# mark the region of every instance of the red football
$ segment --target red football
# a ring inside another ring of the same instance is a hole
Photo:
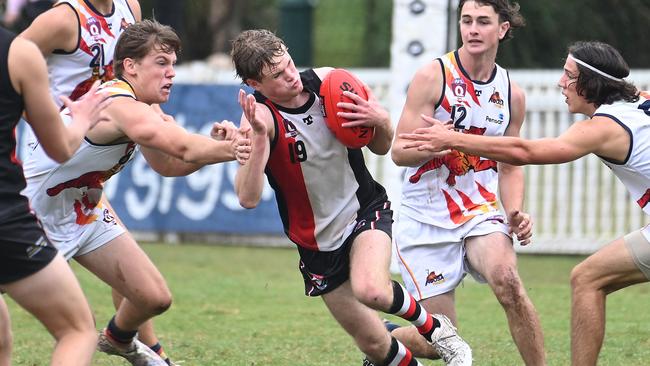
[[[374,134],[374,128],[362,126],[356,127],[342,127],[341,124],[350,120],[337,116],[337,112],[350,112],[352,111],[336,106],[340,102],[355,103],[352,99],[343,95],[343,91],[349,91],[356,94],[365,100],[368,100],[368,96],[363,86],[363,83],[351,73],[344,69],[334,69],[327,74],[322,82],[320,89],[320,95],[326,122],[330,130],[341,143],[350,148],[360,148],[367,145],[371,140]]]

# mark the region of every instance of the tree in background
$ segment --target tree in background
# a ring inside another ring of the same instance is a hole
[[[555,68],[566,55],[566,46],[577,40],[597,40],[609,43],[619,49],[632,68],[650,68],[650,46],[646,45],[644,37],[650,20],[650,0],[543,0],[518,0],[529,25],[517,33],[516,37],[501,48],[497,62],[508,68]],[[314,3],[312,23],[311,65],[304,66],[332,65],[338,67],[388,67],[390,60],[393,0],[299,0]],[[140,0],[144,17],[151,17],[152,9],[157,8],[155,12],[157,18],[162,21],[164,9],[160,3],[182,3],[183,11],[174,11],[183,17],[183,60],[204,59],[217,52],[228,52],[230,42],[242,29],[265,28],[278,32],[282,15],[281,6],[294,0]]]
[[[183,42],[182,56],[185,61],[191,60],[204,59],[215,53],[225,53],[229,52],[231,40],[243,29],[256,28],[268,28],[274,31],[277,27],[277,0],[193,0],[189,1],[177,0],[140,0],[143,18],[151,18],[153,14],[161,22],[174,26],[173,24],[164,22],[162,13],[169,11],[171,6],[175,8],[170,16],[183,18],[180,23],[183,27],[181,38]],[[167,4],[179,2],[183,4]]]
[[[519,0],[521,11],[528,23],[527,27],[520,30],[509,44],[501,49],[497,61],[502,65],[512,68],[557,68],[558,63],[566,57],[566,50],[568,45],[578,40],[596,40],[608,43],[617,48],[632,68],[650,68],[650,47],[643,41],[650,19],[650,1],[644,0],[569,0]]]

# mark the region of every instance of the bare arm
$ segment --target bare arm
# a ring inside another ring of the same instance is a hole
[[[521,210],[523,206],[524,188],[524,177],[522,168],[506,163],[500,162],[498,166],[500,199],[507,214],[508,213]],[[517,85],[513,83],[511,88],[512,92],[511,101],[511,117],[510,122],[505,132],[505,136],[519,137],[521,128],[525,115],[525,97],[523,92]]]
[[[407,94],[407,99],[397,126],[397,135],[393,144],[392,155],[393,161],[399,166],[419,166],[436,156],[436,154],[430,151],[421,151],[414,149],[405,149],[404,147],[409,141],[403,138],[400,134],[410,133],[418,128],[430,126],[430,125],[421,119],[421,115],[432,116],[436,104],[442,95],[443,85],[442,70],[439,62],[436,60],[418,70],[410,84]]]
[[[461,133],[447,129],[436,121],[425,117],[432,124],[427,128],[420,128],[411,133],[400,134],[400,137],[409,141],[404,146],[409,149],[434,152],[453,148],[471,154],[515,165],[538,164],[558,164],[572,161],[588,154],[593,153],[616,160],[622,161],[626,155],[630,143],[629,137],[623,128],[614,121],[606,117],[597,116],[591,119],[574,123],[568,130],[558,137],[529,140],[511,136],[497,137],[484,136]]]
[[[127,0],[127,2],[130,8],[134,15],[134,17],[136,21],[137,22],[142,20],[141,8],[139,3],[138,0]]]
[[[73,118],[71,123],[66,127],[63,123],[57,107],[54,103],[49,93],[48,77],[45,62],[37,47],[30,41],[18,37],[11,43],[8,59],[8,64],[12,85],[17,92],[22,95],[28,120],[45,151],[52,159],[60,163],[70,158],[79,146],[85,134],[100,118],[100,112],[108,103],[104,94],[96,94],[98,83],[94,85],[86,96],[74,103],[65,97],[64,103],[69,108]]]
[[[508,219],[508,224],[510,227],[510,232],[516,234],[521,245],[526,245],[530,243],[530,238],[532,235],[532,222],[529,214],[522,211],[525,191],[524,184],[524,175],[523,170],[520,166],[516,166],[501,162],[498,163],[499,187],[499,191],[501,202]],[[509,125],[505,132],[505,136],[519,137],[521,128],[525,117],[525,96],[523,91],[514,82],[511,86],[512,93],[511,98],[511,116]]]
[[[154,169],[164,167],[169,170],[164,170],[160,173],[175,175],[180,173],[172,166],[167,165],[175,161],[169,158],[179,159],[186,163],[203,165],[235,160],[238,147],[248,144],[242,139],[235,141],[217,141],[207,136],[190,133],[174,122],[172,117],[167,121],[150,106],[129,98],[117,98],[108,109],[111,119],[120,131],[132,141],[142,146],[144,155],[146,159]],[[188,168],[186,164],[180,167],[179,171]]]
[[[71,51],[76,48],[79,40],[79,34],[78,29],[79,25],[79,21],[74,11],[69,5],[61,4],[50,9],[38,16],[27,29],[22,32],[20,36],[30,40],[37,45],[45,57],[49,56],[55,50],[59,49],[67,51]]]
[[[538,164],[556,164],[568,162],[575,160],[590,153],[599,153],[610,138],[614,138],[619,130],[624,133],[623,129],[614,122],[608,119],[611,123],[604,122],[602,117],[596,117],[595,119],[578,122],[574,124],[559,137],[528,140],[516,137],[501,137],[484,141],[479,135],[458,137],[459,134],[452,133],[448,134],[449,141],[445,145],[465,152],[479,155],[515,165]]]
[[[270,155],[270,140],[274,133],[273,117],[270,111],[260,104],[256,103],[255,99],[252,95],[248,95],[242,90],[239,91],[239,102],[244,112],[241,119],[240,128],[243,130],[250,128],[249,134],[251,141],[251,149],[250,158],[246,164],[238,169],[235,180],[235,190],[239,199],[241,206],[245,208],[252,208],[256,207],[261,198],[265,178],[264,173],[265,168]]]
[[[163,176],[169,177],[174,176],[185,176],[190,174],[201,168],[203,164],[189,163],[174,157],[154,148],[150,148],[141,146],[141,150],[147,161],[154,171]],[[173,117],[164,113],[158,105],[151,105],[152,109],[161,116],[163,121],[171,123],[175,123]]]

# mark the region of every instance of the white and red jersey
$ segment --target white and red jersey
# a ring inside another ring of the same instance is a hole
[[[497,163],[491,160],[453,150],[448,155],[435,158],[418,167],[407,167],[403,186],[400,213],[408,216],[420,222],[442,229],[452,229],[457,228],[475,218],[482,221],[481,216],[499,213]],[[487,82],[472,81],[459,61],[458,51],[449,53],[438,59],[443,69],[443,89],[441,98],[434,107],[433,117],[441,121],[453,120],[455,128],[465,133],[493,136],[503,136],[511,119],[510,102],[510,80],[506,70],[496,64],[492,75]],[[440,241],[447,241],[446,238],[440,237]]]
[[[68,96],[74,101],[87,92],[94,81],[99,80],[103,82],[112,80],[115,76],[113,70],[113,61],[114,51],[119,35],[131,24],[135,22],[134,16],[126,0],[114,0],[111,14],[100,14],[88,0],[60,0],[54,6],[68,6],[72,8],[77,16],[79,27],[79,36],[76,49],[70,53],[62,50],[55,50],[47,59],[51,94],[58,105],[62,106],[59,96]]]
[[[29,198],[31,207],[36,213],[48,234],[54,241],[65,242],[73,239],[83,231],[83,226],[92,222],[103,213],[100,201],[102,195],[104,182],[121,170],[132,157],[138,146],[132,142],[109,144],[96,144],[86,138],[75,153],[66,163],[59,164],[48,157],[40,144],[32,142],[33,149],[24,161],[24,172],[27,184],[22,193]],[[111,97],[121,96],[135,98],[133,91],[126,81],[114,80],[102,85],[99,89],[107,91]],[[60,113],[64,122],[69,123],[71,119],[67,109]]]
[[[354,228],[357,216],[378,200],[386,200],[385,189],[372,178],[367,169],[360,149],[349,149],[339,142],[329,130],[323,116],[321,101],[315,91],[319,90],[321,81],[312,69],[301,73],[305,89],[310,91],[309,101],[299,108],[289,109],[276,105],[259,93],[255,94],[257,101],[268,106],[274,117],[275,137],[271,144],[270,156],[265,171],[270,184],[274,190],[280,214],[286,234],[296,244],[307,249],[317,251],[332,251],[340,247]]]
[[[640,206],[646,214],[650,214],[650,163],[650,101],[642,96],[638,102],[629,102],[619,101],[612,104],[602,105],[596,110],[594,116],[604,116],[613,120],[626,130],[630,137],[630,146],[626,159],[622,162],[614,162],[603,157],[601,159],[621,181],[625,185],[632,197]]]

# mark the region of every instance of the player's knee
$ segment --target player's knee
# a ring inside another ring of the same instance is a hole
[[[141,308],[146,309],[147,313],[154,315],[160,314],[164,312],[171,306],[172,302],[172,297],[171,293],[167,287],[163,286],[155,291],[152,291],[146,299],[142,299]]]
[[[493,280],[492,286],[496,297],[503,307],[507,307],[515,305],[521,302],[524,297],[524,293],[523,286],[515,268],[511,266],[499,266],[494,269],[492,276]]]
[[[588,263],[581,262],[572,269],[570,276],[570,280],[572,291],[582,291],[594,287],[594,278],[590,275],[591,273],[590,267]]]
[[[356,298],[365,305],[373,309],[382,310],[389,308],[391,304],[390,293],[390,288],[387,286],[383,286],[370,281],[361,283],[356,286],[353,283],[353,291]]]
[[[152,313],[157,315],[162,313],[169,309],[172,303],[172,298],[171,294],[168,290],[163,292],[151,302],[150,307]]]

